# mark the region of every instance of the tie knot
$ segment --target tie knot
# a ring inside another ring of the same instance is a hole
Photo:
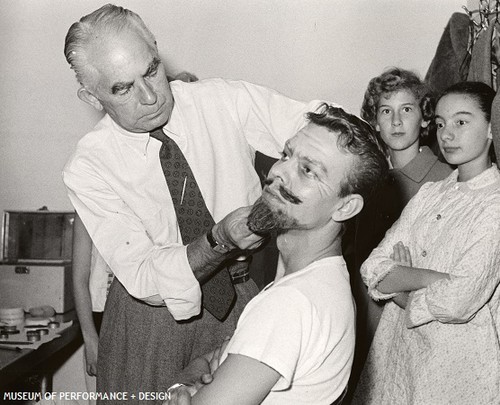
[[[165,142],[167,139],[167,137],[163,131],[162,127],[160,127],[150,132],[150,137],[154,138],[162,142]]]

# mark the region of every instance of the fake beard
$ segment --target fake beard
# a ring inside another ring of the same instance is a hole
[[[266,201],[261,196],[254,204],[249,215],[247,224],[250,230],[254,233],[262,235],[268,234],[272,232],[281,232],[285,230],[293,228],[297,225],[296,221],[280,211],[273,211]]]

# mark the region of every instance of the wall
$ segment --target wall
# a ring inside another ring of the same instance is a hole
[[[366,83],[386,67],[395,65],[413,69],[424,76],[445,26],[452,12],[460,12],[465,0],[360,0],[354,1],[320,0],[124,0],[118,3],[138,12],[156,35],[161,53],[168,62],[171,71],[189,70],[202,78],[214,76],[244,79],[273,87],[286,94],[299,99],[321,98],[337,102],[358,113]],[[0,93],[2,97],[0,112],[0,209],[36,209],[46,204],[50,209],[72,209],[59,176],[63,166],[78,140],[98,120],[98,115],[76,97],[77,84],[63,57],[64,36],[71,23],[102,5],[105,1],[85,0],[1,0],[0,27]],[[57,388],[75,384],[63,375],[76,375],[66,371],[58,377]],[[74,361],[74,368],[81,367],[80,359]]]

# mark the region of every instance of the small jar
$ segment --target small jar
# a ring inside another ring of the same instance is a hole
[[[38,341],[41,339],[41,335],[39,331],[37,330],[35,331],[27,331],[26,334],[27,339],[29,342],[33,342]]]
[[[7,326],[17,326],[20,330],[24,324],[25,316],[23,308],[0,308],[0,325]]]
[[[48,323],[48,327],[51,329],[55,329],[59,328],[60,324],[60,323],[56,321],[52,321]]]

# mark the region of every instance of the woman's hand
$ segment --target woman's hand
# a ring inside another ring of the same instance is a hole
[[[410,298],[410,292],[404,292],[400,293],[392,299],[394,303],[404,310],[406,307]]]
[[[400,241],[393,246],[393,254],[389,257],[403,266],[412,267],[412,262],[410,252],[408,247],[404,245],[401,241]]]

